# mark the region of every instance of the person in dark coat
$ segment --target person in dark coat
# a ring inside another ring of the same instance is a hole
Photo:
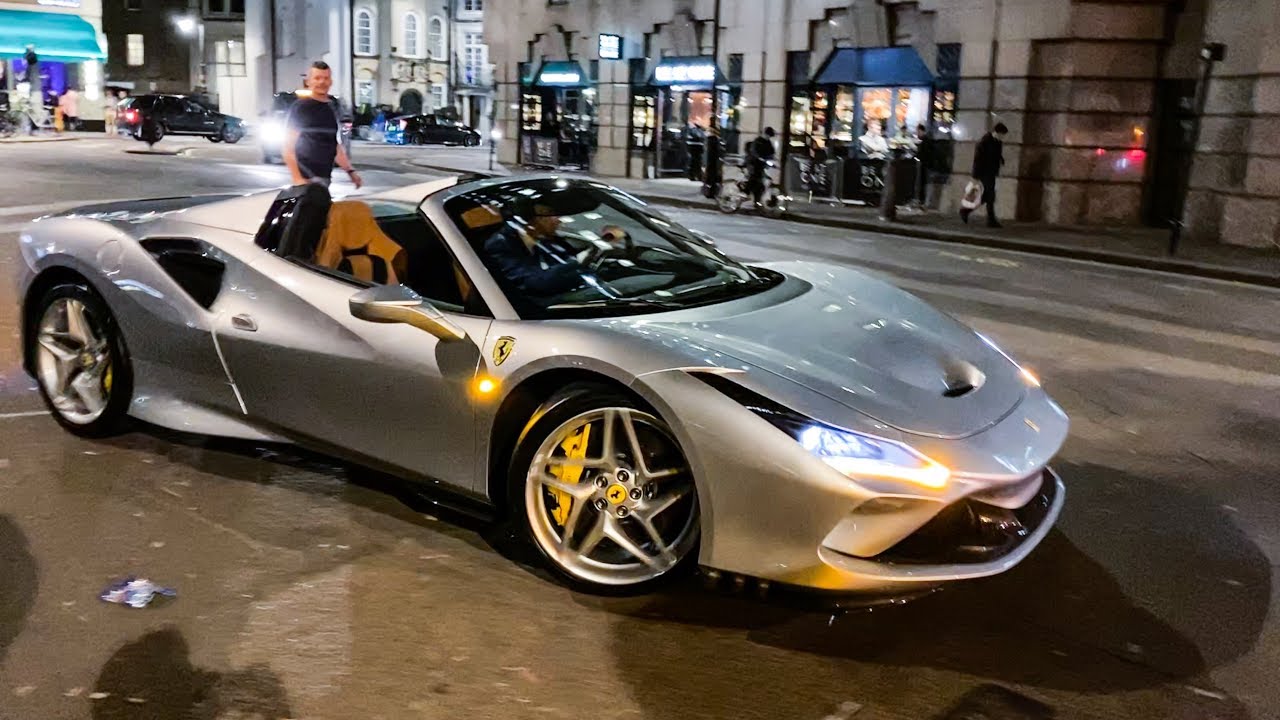
[[[983,187],[982,202],[986,206],[988,227],[996,228],[1001,227],[995,212],[996,180],[1004,161],[1003,154],[1003,138],[1008,134],[1008,128],[1002,123],[997,123],[991,131],[983,136],[977,145],[972,170],[972,177],[981,182]],[[960,211],[962,220],[967,223],[972,210],[965,208]]]
[[[929,175],[938,164],[937,141],[930,136],[927,126],[923,124],[918,124],[915,131],[916,155],[918,162],[916,184],[916,201],[922,207],[926,204]]]
[[[511,223],[505,225],[485,242],[484,251],[501,278],[525,295],[544,297],[568,291],[582,284],[582,271],[577,258],[570,259],[561,256],[550,248],[561,220],[552,208],[538,205],[533,207],[533,217],[526,227],[520,228]]]

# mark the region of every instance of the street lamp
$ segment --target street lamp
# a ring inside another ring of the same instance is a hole
[[[198,85],[202,87],[205,83],[205,65],[204,28],[194,15],[182,15],[174,18],[174,24],[180,35],[196,40],[197,61],[191,69],[198,70]]]
[[[489,133],[490,138],[489,159],[488,169],[492,172],[494,165],[494,160],[496,149],[496,145],[502,137],[502,133],[500,129],[494,126]]]

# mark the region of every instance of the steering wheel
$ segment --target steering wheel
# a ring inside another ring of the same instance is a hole
[[[582,263],[594,270],[598,270],[603,264],[605,260],[615,257],[620,257],[624,259],[634,259],[636,252],[635,242],[630,235],[620,228],[613,227],[607,228],[602,238],[611,242],[608,247],[595,246]],[[615,244],[618,240],[622,240],[622,248]]]

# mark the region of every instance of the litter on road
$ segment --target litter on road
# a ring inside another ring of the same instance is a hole
[[[101,593],[100,597],[103,601],[119,604],[125,604],[135,608],[141,608],[150,604],[156,595],[171,597],[176,596],[176,590],[157,585],[146,579],[130,577],[112,584]]]

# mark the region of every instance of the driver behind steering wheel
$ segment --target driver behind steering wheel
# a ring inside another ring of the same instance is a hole
[[[544,202],[534,202],[525,210],[516,212],[507,223],[484,243],[484,249],[496,270],[514,287],[527,295],[547,296],[570,291],[583,284],[582,274],[584,266],[594,264],[617,243],[621,244],[629,239],[625,231],[614,225],[603,229],[601,237],[608,245],[603,247],[595,245],[570,256],[556,251],[565,247],[557,232],[561,225],[561,216],[552,205]]]

